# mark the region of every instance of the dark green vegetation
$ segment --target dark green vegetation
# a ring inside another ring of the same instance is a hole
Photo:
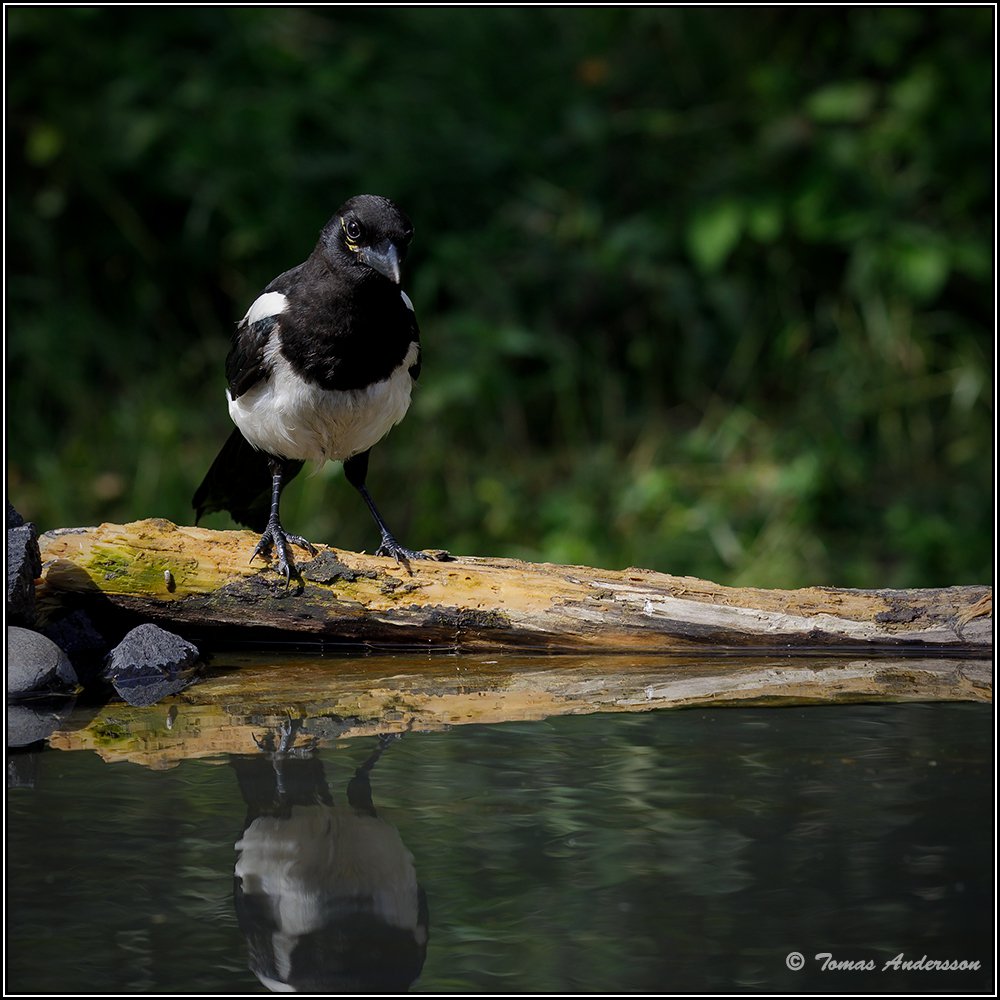
[[[268,279],[306,257],[322,224],[346,196],[369,190],[394,197],[414,219],[417,236],[403,277],[424,330],[425,371],[410,415],[374,453],[370,487],[406,544],[613,566],[633,564],[740,584],[906,586],[990,582],[992,543],[992,8],[530,10],[366,9],[34,9],[8,9],[8,464],[10,496],[41,528],[155,516],[190,522],[189,497],[229,430],[222,368],[232,326]],[[377,540],[367,512],[334,466],[288,488],[285,523],[315,540],[371,550]]]

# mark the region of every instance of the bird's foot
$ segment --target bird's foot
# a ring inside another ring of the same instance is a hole
[[[385,556],[393,558],[410,572],[412,571],[409,565],[410,560],[447,561],[451,560],[451,555],[443,550],[422,551],[412,550],[402,546],[391,533],[385,532],[382,536],[382,541],[375,554],[379,556]]]
[[[298,577],[298,570],[289,553],[289,545],[296,545],[303,548],[314,557],[318,554],[316,548],[304,537],[287,534],[276,519],[271,519],[268,524],[250,559],[251,563],[258,555],[268,559],[272,548],[276,551],[277,557],[275,568],[277,572],[285,577],[287,587],[293,575]]]
[[[306,756],[318,747],[318,738],[310,737],[296,747],[296,738],[301,733],[305,734],[305,719],[293,718],[289,715],[279,728],[275,730],[268,730],[260,739],[255,734],[251,734],[256,745],[261,752],[275,756]]]

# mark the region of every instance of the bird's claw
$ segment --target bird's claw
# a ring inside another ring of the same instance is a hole
[[[442,550],[429,552],[413,550],[404,547],[390,534],[383,534],[381,543],[374,555],[393,558],[412,574],[409,564],[409,560],[442,561],[450,560],[450,555]]]
[[[288,551],[289,545],[296,545],[304,549],[312,556],[318,555],[317,549],[304,537],[288,534],[277,521],[270,521],[250,558],[250,562],[259,555],[268,559],[273,547],[276,551],[277,557],[275,570],[286,579],[286,589],[290,584],[292,576],[298,577],[298,570]]]
[[[305,728],[305,718],[293,718],[289,715],[285,721],[276,730],[269,730],[260,738],[251,732],[253,740],[261,752],[277,757],[288,756],[305,757],[319,746],[319,739],[306,733]],[[296,740],[300,733],[309,737],[305,742],[296,746]]]

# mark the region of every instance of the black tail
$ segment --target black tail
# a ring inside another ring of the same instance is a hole
[[[263,532],[267,524],[271,503],[272,476],[267,453],[253,448],[236,428],[222,448],[193,497],[192,503],[196,513],[196,524],[205,514],[217,511],[227,511],[239,523],[255,531]],[[285,460],[285,485],[302,469],[304,462]]]

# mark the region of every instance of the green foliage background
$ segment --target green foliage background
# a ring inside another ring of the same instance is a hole
[[[990,581],[992,565],[993,9],[919,7],[766,9],[8,8],[7,455],[10,499],[42,528],[158,515],[190,524],[190,496],[229,430],[222,368],[232,326],[268,279],[307,256],[321,226],[346,197],[366,190],[394,197],[415,221],[416,240],[403,277],[423,327],[425,370],[408,419],[374,452],[370,487],[407,545],[612,566],[633,564],[742,584],[936,585]],[[372,549],[377,538],[366,511],[334,466],[290,486],[283,509],[289,529],[345,547]]]

